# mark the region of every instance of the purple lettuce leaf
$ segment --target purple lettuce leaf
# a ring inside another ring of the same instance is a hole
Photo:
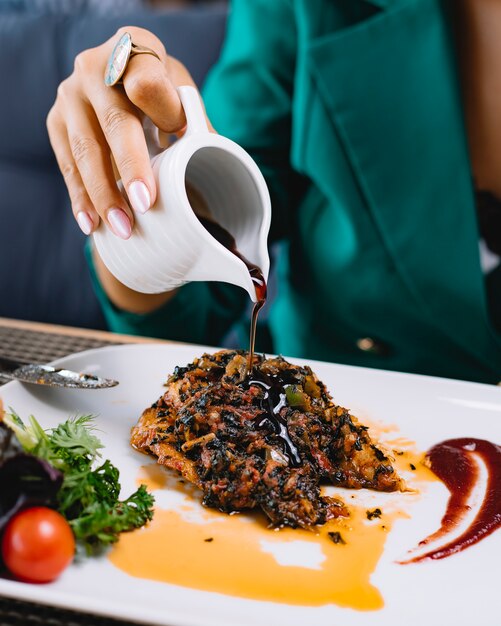
[[[57,502],[57,495],[63,481],[63,475],[46,461],[35,456],[24,452],[22,447],[12,430],[0,422],[0,535],[9,521],[20,510],[33,506],[44,506],[55,507]]]

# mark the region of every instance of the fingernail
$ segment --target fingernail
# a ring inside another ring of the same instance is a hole
[[[92,231],[94,226],[93,221],[89,214],[84,211],[79,211],[76,217],[77,221],[80,228],[85,235],[89,235]]]
[[[148,211],[151,205],[151,197],[148,189],[144,182],[138,180],[133,182],[129,185],[128,192],[128,196],[133,209],[139,213],[143,214]]]
[[[109,223],[115,235],[123,239],[128,239],[131,234],[131,223],[126,213],[122,210],[118,208],[114,208],[109,210],[107,215]]]

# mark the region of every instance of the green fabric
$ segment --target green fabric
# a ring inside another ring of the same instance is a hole
[[[496,383],[501,379],[501,342],[496,327],[501,321],[492,317],[500,307],[488,311],[487,302],[500,299],[488,293],[480,267],[473,191],[453,48],[443,1],[431,0],[233,0],[223,55],[207,81],[203,97],[215,129],[241,144],[255,158],[267,178],[273,202],[272,238],[286,241],[278,265],[279,285],[269,322],[275,351],[288,355]],[[215,320],[214,292],[202,285],[189,285],[164,309],[133,323],[134,332],[156,334],[158,329],[172,329],[173,319],[183,320],[177,338],[217,343],[219,339],[208,322]],[[379,348],[371,353],[360,349],[360,338],[371,337]],[[223,331],[242,309],[235,305],[216,330]],[[128,316],[116,311],[110,319],[117,330]]]

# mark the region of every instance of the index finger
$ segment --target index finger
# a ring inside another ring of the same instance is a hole
[[[116,165],[132,206],[137,211],[144,214],[155,201],[156,188],[142,124],[137,110],[125,96],[122,90],[111,89],[103,85],[88,95],[112,153]]]

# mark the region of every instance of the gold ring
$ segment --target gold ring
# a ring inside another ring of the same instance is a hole
[[[107,64],[104,77],[105,85],[110,87],[121,83],[128,64],[132,57],[139,54],[148,54],[153,56],[160,60],[160,56],[153,50],[145,46],[138,45],[133,43],[130,33],[125,32],[119,39],[114,47]]]

